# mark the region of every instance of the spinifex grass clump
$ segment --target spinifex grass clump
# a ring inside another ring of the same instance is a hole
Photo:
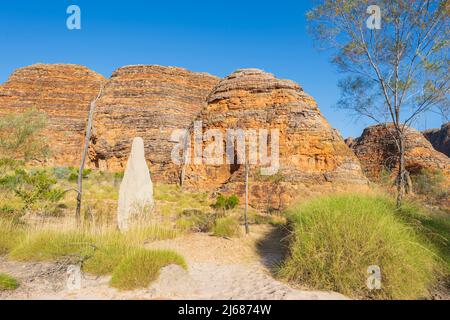
[[[132,289],[145,286],[156,278],[161,267],[173,263],[186,267],[184,259],[173,251],[159,250],[150,251],[139,247],[147,241],[161,240],[173,238],[178,234],[173,229],[153,225],[135,226],[123,235],[114,229],[98,230],[93,229],[77,230],[70,227],[57,229],[48,228],[21,230],[21,234],[16,237],[15,243],[3,241],[3,237],[0,233],[0,246],[5,247],[4,253],[9,252],[9,258],[21,261],[51,261],[56,262],[69,260],[74,263],[82,263],[83,271],[91,274],[100,275],[113,274],[112,284],[121,289]],[[11,232],[17,229],[0,224],[0,231]]]
[[[3,290],[14,290],[18,288],[19,284],[17,280],[13,277],[9,275],[4,273],[0,273],[0,291]]]
[[[16,246],[25,235],[25,232],[22,226],[9,219],[0,219],[0,255],[4,254],[8,252],[15,246]]]
[[[179,255],[175,252],[170,250],[155,250],[137,249],[130,252],[115,269],[110,280],[110,285],[119,289],[128,290],[147,287],[152,281],[156,280],[162,267],[172,264],[176,264],[181,266],[186,269],[187,267],[186,263],[183,257]]]
[[[314,288],[338,291],[350,297],[384,299],[415,299],[427,296],[429,287],[437,277],[440,266],[433,247],[425,239],[415,227],[409,224],[396,212],[395,203],[388,198],[377,196],[345,195],[323,197],[294,207],[288,211],[290,227],[292,231],[290,246],[290,254],[278,272],[285,278],[302,285],[308,285]],[[381,290],[370,290],[367,286],[368,266],[377,265],[381,270]]]

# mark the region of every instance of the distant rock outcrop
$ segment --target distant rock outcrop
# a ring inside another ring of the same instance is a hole
[[[37,64],[15,70],[6,83],[0,86],[0,116],[13,113],[19,113],[32,108],[46,113],[48,120],[48,126],[44,133],[48,139],[52,152],[50,163],[69,166],[79,164],[83,145],[84,133],[87,120],[89,104],[91,100],[95,98],[99,91],[101,82],[105,80],[101,75],[83,66],[63,64]]]
[[[393,170],[397,167],[396,146],[394,138],[394,130],[391,124],[380,124],[366,128],[361,136],[352,144],[352,148],[359,159],[367,177],[373,181],[378,182],[380,179],[384,168],[389,170]],[[408,171],[413,174],[421,169],[439,169],[445,176],[450,176],[450,158],[435,150],[419,131],[409,127],[406,132],[406,166]]]
[[[141,215],[145,213],[152,208],[154,203],[153,196],[153,186],[148,167],[146,163],[143,138],[137,137],[133,139],[133,141],[124,176],[119,189],[119,195],[117,217],[118,226],[121,231],[126,231],[133,222],[133,220],[138,219],[140,214]]]
[[[440,152],[445,154],[450,157],[450,122],[442,125],[440,129],[433,129],[427,130],[422,132],[425,137],[433,146],[436,150]]]
[[[363,186],[367,184],[367,180],[362,173],[359,162],[337,131],[330,126],[320,112],[314,99],[303,91],[299,85],[289,80],[276,79],[273,75],[257,69],[243,69],[235,72],[224,79],[217,85],[208,97],[207,105],[196,120],[202,121],[204,133],[210,129],[218,130],[226,138],[228,129],[254,130],[258,133],[262,129],[276,129],[279,133],[279,169],[276,174],[264,176],[259,169],[268,165],[251,165],[250,200],[253,206],[280,207],[311,189],[310,186],[319,186],[323,188],[342,185]],[[186,183],[197,188],[214,189],[226,193],[235,193],[242,196],[244,192],[244,164],[232,164],[210,165],[190,163],[186,170]],[[203,142],[204,149],[208,146],[209,142]]]
[[[102,96],[98,102],[94,122],[94,133],[92,141],[90,155],[91,159],[100,169],[123,170],[130,150],[130,142],[133,137],[139,136],[143,138],[150,167],[155,180],[174,183],[178,181],[178,168],[171,163],[171,150],[174,144],[169,140],[173,130],[187,128],[203,107],[206,97],[219,79],[208,74],[191,72],[185,69],[173,67],[135,65],[123,67],[115,71],[105,86]]]

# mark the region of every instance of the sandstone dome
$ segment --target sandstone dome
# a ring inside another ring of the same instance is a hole
[[[363,131],[362,135],[353,142],[352,148],[359,159],[363,168],[364,172],[368,178],[375,182],[379,181],[384,168],[391,170],[397,168],[396,159],[396,148],[395,141],[393,137],[394,132],[392,124],[380,124],[368,127]],[[448,177],[450,177],[450,158],[434,149],[430,142],[418,131],[409,127],[406,130],[406,167],[409,172],[413,174],[417,172],[423,168],[439,170]]]
[[[67,165],[79,165],[84,141],[84,135],[90,101],[95,98],[99,91],[101,83],[105,80],[101,75],[83,66],[70,64],[35,64],[30,66],[15,70],[6,82],[0,86],[0,116],[8,114],[19,113],[32,108],[46,113],[48,120],[48,125],[44,133],[47,138],[52,150],[51,159],[51,164]]]
[[[204,132],[213,129],[223,132],[225,137],[227,129],[236,128],[247,130],[275,129],[279,131],[279,171],[274,175],[261,177],[259,165],[251,165],[250,199],[254,206],[262,205],[278,207],[291,201],[303,192],[308,192],[316,188],[322,190],[339,186],[366,186],[367,181],[362,172],[358,159],[345,143],[340,134],[329,125],[319,110],[317,104],[312,97],[305,93],[301,87],[293,81],[278,79],[273,75],[257,69],[241,69],[226,77],[217,84],[207,98],[207,104],[197,118],[202,124]],[[236,193],[242,197],[244,190],[243,165],[230,164],[214,165],[196,164],[190,163],[186,169],[185,183],[196,188],[214,189],[226,193]]]
[[[106,83],[101,97],[97,103],[94,125],[94,134],[92,139],[90,157],[92,162],[101,169],[118,170],[123,170],[129,154],[133,138],[138,136],[143,138],[145,142],[146,155],[154,181],[177,183],[179,168],[171,163],[171,153],[174,143],[170,141],[171,134],[174,129],[187,128],[201,110],[209,93],[220,78],[207,74],[192,72],[182,68],[153,65],[132,65],[118,68]]]

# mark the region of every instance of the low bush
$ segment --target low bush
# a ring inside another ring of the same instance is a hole
[[[438,261],[436,251],[430,242],[425,239],[417,227],[405,221],[396,209],[395,202],[388,198],[379,196],[349,195],[323,197],[294,207],[287,212],[291,231],[289,255],[280,268],[279,272],[282,277],[296,283],[323,290],[334,290],[352,297],[378,299],[414,299],[427,297],[428,289],[438,277],[441,266]],[[381,270],[381,290],[369,290],[366,284],[368,277],[368,266],[378,265]]]
[[[110,282],[110,286],[123,290],[129,290],[148,287],[148,286],[152,281],[156,280],[162,267],[172,264],[177,264],[187,269],[186,263],[183,257],[179,255],[175,252],[170,250],[156,250],[136,249],[128,254],[114,270]]]

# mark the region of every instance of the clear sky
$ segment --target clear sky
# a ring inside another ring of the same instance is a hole
[[[312,1],[306,0],[287,1],[283,0],[269,1],[238,0],[181,1],[125,0],[120,1],[90,0],[75,0],[33,1],[16,0],[0,2],[0,83],[4,82],[14,69],[39,62],[46,63],[72,63],[84,65],[108,77],[118,67],[133,64],[153,64],[179,66],[195,71],[206,72],[223,77],[240,68],[254,67],[273,73],[278,77],[294,80],[318,101],[320,109],[332,126],[340,130],[343,136],[359,136],[363,128],[371,123],[365,119],[356,119],[342,111],[333,108],[339,97],[337,85],[339,75],[330,63],[328,53],[316,51],[306,29],[305,14],[312,5]],[[67,6],[75,4],[81,8],[81,30],[68,30],[66,26]],[[439,116],[427,115],[418,122],[417,127],[421,129],[438,127],[442,124]]]

